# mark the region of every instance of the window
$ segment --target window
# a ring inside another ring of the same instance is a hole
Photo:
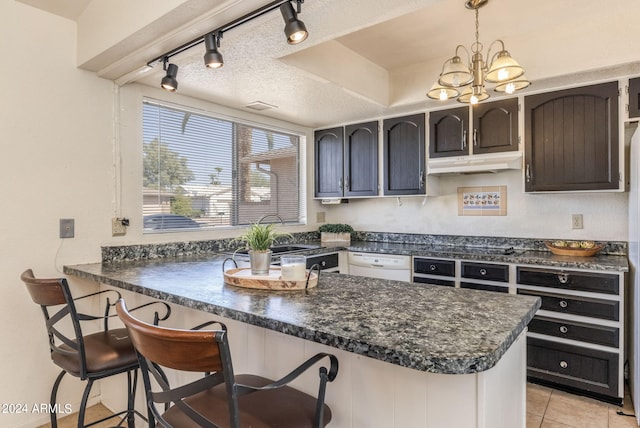
[[[145,231],[193,229],[226,226],[246,225],[268,215],[267,221],[302,222],[300,204],[304,199],[300,182],[301,136],[293,134],[212,116],[202,113],[149,101],[143,101],[143,220]]]

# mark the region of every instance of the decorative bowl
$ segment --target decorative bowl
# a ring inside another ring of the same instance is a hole
[[[544,241],[546,246],[553,254],[558,255],[574,256],[583,257],[589,257],[593,256],[599,252],[604,248],[605,244],[600,244],[592,243],[592,241],[585,241],[590,242],[594,245],[590,247],[574,247],[570,246],[571,243],[580,242],[586,242],[584,241],[561,241],[566,245],[558,245],[556,241]]]

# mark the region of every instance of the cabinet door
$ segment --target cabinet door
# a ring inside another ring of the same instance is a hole
[[[384,174],[384,195],[400,195],[425,194],[425,137],[425,117],[423,113],[399,118],[385,119],[383,123],[384,139],[384,152],[383,156]]]
[[[376,196],[378,193],[378,122],[374,121],[366,123],[346,126],[345,131],[345,151],[344,192],[345,196]]]
[[[514,98],[494,102],[482,103],[472,107],[473,123],[472,139],[473,151],[474,154],[490,153],[510,151],[514,151],[518,150],[518,98]]]
[[[602,84],[534,95],[525,97],[525,140],[526,154],[525,191],[536,191],[602,190],[619,188],[619,177],[618,154],[619,147],[618,116],[618,90],[617,81]]]
[[[628,94],[629,96],[628,112],[629,118],[636,118],[640,117],[640,78],[633,78],[629,80]]]
[[[431,112],[429,122],[430,126],[429,143],[429,154],[431,158],[468,155],[469,154],[468,143],[468,126],[469,110],[468,106],[440,111]]]
[[[343,197],[343,127],[315,131],[315,197]]]

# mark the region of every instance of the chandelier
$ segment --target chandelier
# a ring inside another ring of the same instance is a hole
[[[486,63],[483,58],[483,45],[479,40],[479,8],[485,5],[489,0],[468,0],[464,3],[467,9],[475,10],[475,42],[471,46],[471,53],[462,45],[456,46],[455,55],[444,63],[442,70],[437,81],[428,92],[427,96],[432,99],[445,100],[457,97],[458,102],[476,104],[489,98],[485,88],[485,82],[495,83],[494,91],[511,94],[520,89],[528,87],[530,83],[524,75],[524,69],[511,56],[506,50],[502,40],[496,40],[489,46]],[[467,65],[463,63],[459,53],[462,49],[467,55]],[[496,44],[500,44],[500,50],[491,57],[491,49]]]

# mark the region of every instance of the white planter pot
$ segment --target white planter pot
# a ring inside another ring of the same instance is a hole
[[[350,240],[351,234],[347,232],[343,233],[342,233],[321,232],[321,242],[350,242]]]

